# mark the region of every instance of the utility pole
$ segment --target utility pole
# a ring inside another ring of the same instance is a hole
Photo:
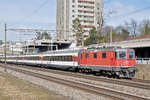
[[[110,36],[110,45],[112,42],[112,29],[111,27]]]
[[[13,48],[13,42],[11,42],[12,46],[12,55],[14,55]]]
[[[5,66],[4,70],[6,73],[7,69],[6,67],[7,63],[6,61],[7,59],[7,25],[5,23],[5,46],[4,50],[5,54]]]

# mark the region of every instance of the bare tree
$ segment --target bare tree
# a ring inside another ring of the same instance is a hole
[[[140,29],[141,35],[145,35],[150,34],[150,20],[143,20],[140,25]]]
[[[133,33],[136,38],[137,33],[136,35],[138,25],[136,20],[132,19],[131,20],[131,25],[133,32]]]

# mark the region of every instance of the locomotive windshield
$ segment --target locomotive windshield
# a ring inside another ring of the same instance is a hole
[[[116,52],[116,58],[121,59],[126,59],[126,52],[122,51],[120,52]]]
[[[122,59],[126,59],[126,52],[119,52],[119,58]]]
[[[128,52],[129,59],[134,59],[135,57],[135,56],[134,52]]]

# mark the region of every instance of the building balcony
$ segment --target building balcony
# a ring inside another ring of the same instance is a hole
[[[90,0],[92,1],[84,0],[78,0],[78,3],[82,3],[93,4],[96,2],[94,1]]]

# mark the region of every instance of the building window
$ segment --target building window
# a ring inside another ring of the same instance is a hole
[[[76,5],[72,5],[73,9],[75,6]]]
[[[72,12],[75,12],[75,10],[72,10]]]
[[[76,15],[72,15],[73,19],[75,16]]]
[[[72,0],[72,3],[75,3],[75,0]]]

